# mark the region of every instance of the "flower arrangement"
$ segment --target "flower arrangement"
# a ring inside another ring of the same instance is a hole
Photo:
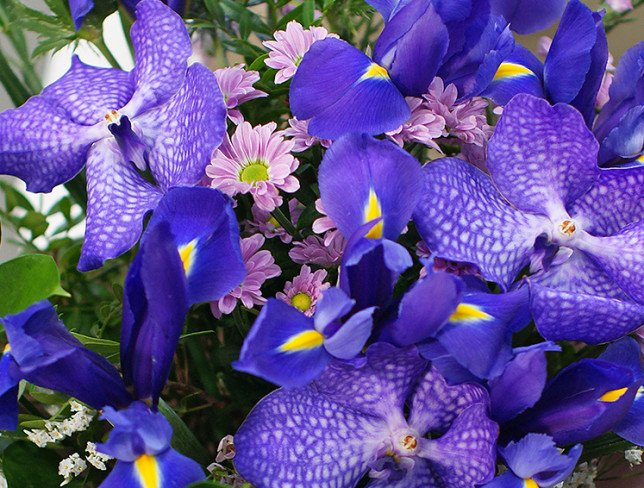
[[[610,455],[622,456],[619,487],[639,486],[644,429],[644,43],[634,44],[613,67],[605,33],[626,21],[641,1],[613,1],[597,12],[577,0],[473,0],[135,1],[47,0],[47,14],[12,1],[0,8],[8,48],[0,50],[0,81],[16,107],[0,113],[0,174],[18,178],[0,182],[4,195],[3,226],[14,233],[21,255],[0,265],[0,316],[4,347],[0,362],[1,479],[9,488],[64,485],[111,488],[254,487],[559,488],[590,487],[611,476]],[[97,67],[74,55],[67,73],[43,89],[25,42],[29,30],[40,36],[33,55],[90,44],[111,67]],[[102,24],[108,16],[122,23],[134,66],[123,71]],[[556,23],[554,37],[539,40],[539,59],[517,36],[541,31]],[[65,189],[49,209],[35,203],[32,195],[57,188]]]

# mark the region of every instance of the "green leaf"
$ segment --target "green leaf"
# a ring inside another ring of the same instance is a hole
[[[581,461],[587,461],[606,455],[617,452],[621,452],[632,447],[632,443],[624,439],[613,433],[608,433],[600,437],[584,443],[584,447],[581,458]]]
[[[203,465],[209,464],[211,460],[207,452],[183,421],[176,413],[163,399],[159,399],[159,411],[164,415],[171,425],[173,429],[173,436],[171,442],[172,447],[181,453],[193,459]]]
[[[26,210],[34,210],[34,208],[27,198],[21,192],[10,185],[4,182],[0,182],[0,189],[2,189],[5,195],[5,207],[7,212],[11,212],[16,207],[25,209]]]
[[[52,451],[45,449],[40,449],[30,442],[14,442],[4,450],[2,458],[2,470],[7,482],[8,488],[58,488],[61,480],[57,473],[60,458]]]
[[[70,297],[70,295],[60,286],[60,275],[55,262],[51,256],[34,254],[19,257],[0,265],[0,306],[0,317],[20,312],[34,303],[54,295]]]
[[[307,0],[301,5],[303,6],[301,19],[303,27],[308,28],[314,22],[314,18],[315,4],[314,0]]]
[[[105,357],[109,356],[118,355],[120,351],[120,345],[118,342],[106,339],[97,338],[73,332],[71,334],[89,349]]]
[[[32,234],[32,240],[39,236],[43,235],[46,231],[49,225],[47,221],[45,216],[38,212],[34,211],[28,211],[24,217],[20,219],[19,223],[20,227],[28,229]]]
[[[250,70],[258,70],[264,67],[264,62],[267,57],[268,59],[268,53],[265,53],[257,58],[249,65],[247,69]]]

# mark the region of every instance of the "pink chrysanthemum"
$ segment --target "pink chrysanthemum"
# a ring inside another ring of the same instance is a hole
[[[313,232],[320,234],[325,234],[324,239],[324,243],[326,246],[337,247],[343,247],[345,246],[341,243],[336,244],[333,242],[339,239],[343,240],[341,233],[337,229],[336,225],[326,213],[323,206],[321,199],[317,199],[315,202],[315,209],[323,216],[313,221],[312,228]]]
[[[297,308],[303,312],[308,316],[312,316],[315,311],[317,302],[321,297],[323,291],[330,287],[330,283],[324,282],[327,276],[327,271],[323,270],[319,270],[312,272],[308,266],[304,265],[301,269],[300,274],[294,278],[292,282],[287,282],[283,293],[278,293],[275,297]]]
[[[610,97],[609,91],[613,81],[614,75],[608,71],[603,74],[602,82],[596,96],[595,101],[595,108],[599,110],[609,101]]]
[[[308,131],[309,120],[305,120],[301,121],[295,118],[291,118],[288,122],[290,126],[284,130],[284,135],[292,138],[294,145],[292,152],[302,152],[308,149],[318,143],[327,149],[332,144],[331,140],[318,138],[309,134]]]
[[[270,212],[283,203],[279,193],[279,189],[291,193],[299,190],[299,182],[292,174],[300,164],[291,154],[293,143],[285,139],[280,132],[275,132],[276,126],[274,122],[253,127],[247,122],[243,122],[237,128],[231,139],[227,137],[222,145],[216,151],[211,162],[206,169],[206,175],[211,178],[211,186],[219,189],[231,196],[242,193],[251,193],[255,202],[260,209]]]
[[[285,31],[276,31],[274,34],[274,41],[263,41],[263,45],[269,49],[269,55],[265,62],[267,66],[278,70],[275,79],[275,83],[280,84],[285,82],[293,77],[302,58],[314,42],[329,37],[339,37],[334,34],[329,34],[325,28],[312,26],[310,29],[304,29],[303,26],[296,21],[290,21],[287,25]]]
[[[628,11],[633,9],[632,0],[606,0],[606,2],[610,7],[613,11],[620,13]]]
[[[256,305],[263,305],[266,301],[261,292],[261,286],[266,280],[281,275],[281,270],[268,250],[260,250],[265,241],[263,235],[257,234],[250,237],[241,239],[241,247],[242,255],[247,271],[247,275],[242,284],[217,301],[211,303],[211,311],[216,318],[220,318],[224,314],[230,314],[236,306],[239,300],[245,308],[251,309]]]
[[[411,115],[410,119],[398,128],[385,134],[401,147],[406,142],[417,142],[441,151],[438,144],[433,140],[447,135],[445,128],[446,122],[442,116],[434,113],[429,109],[421,98],[413,97],[406,97],[406,100],[411,110]]]
[[[492,131],[487,123],[485,110],[488,104],[483,98],[475,97],[462,103],[455,103],[458,96],[457,87],[452,84],[445,87],[441,78],[436,77],[429,86],[428,93],[422,96],[426,101],[426,106],[431,112],[444,118],[449,134],[468,144],[485,145]]]
[[[552,44],[552,38],[551,38],[547,36],[543,36],[538,39],[537,53],[540,57],[545,58],[547,55],[549,51]]]
[[[343,253],[346,242],[338,232],[337,238],[331,239],[329,245],[325,245],[325,238],[313,235],[306,237],[303,241],[293,242],[293,248],[289,251],[289,255],[293,261],[299,264],[314,264],[326,267],[338,264]]]
[[[251,232],[259,231],[267,238],[278,236],[283,243],[291,243],[292,237],[269,212],[264,211],[255,205],[251,209],[253,217],[253,221],[246,221],[246,229]],[[295,226],[303,210],[303,207],[298,200],[292,199],[288,202],[291,221]]]
[[[214,72],[226,104],[228,116],[237,126],[244,120],[242,114],[235,108],[247,101],[258,98],[268,96],[268,94],[260,90],[254,88],[253,84],[259,80],[261,75],[256,71],[248,71],[244,69],[244,64],[218,69]]]
[[[432,263],[432,271],[437,272],[441,271],[460,276],[469,275],[480,276],[480,272],[479,268],[472,264],[447,260],[442,258],[433,256],[430,250],[424,241],[419,241],[416,245],[416,253],[421,259],[430,260]],[[421,278],[427,275],[427,271],[425,267],[422,267],[420,273]]]

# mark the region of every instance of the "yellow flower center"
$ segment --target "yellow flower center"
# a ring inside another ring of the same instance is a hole
[[[307,294],[303,292],[301,292],[294,295],[291,300],[292,305],[300,310],[304,312],[308,310],[311,307],[312,301],[311,297]]]
[[[260,162],[252,162],[244,167],[241,171],[239,175],[240,181],[248,183],[252,185],[253,184],[259,181],[266,181],[269,179],[268,168],[264,163]]]

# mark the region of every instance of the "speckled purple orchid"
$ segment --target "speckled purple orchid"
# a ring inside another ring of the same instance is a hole
[[[516,96],[507,106],[489,145],[487,163],[491,177],[458,159],[447,158],[425,166],[425,191],[414,217],[419,232],[430,248],[443,258],[473,263],[481,269],[482,276],[507,288],[526,266],[533,274],[529,278],[532,312],[538,329],[545,338],[553,340],[579,340],[591,343],[600,343],[616,339],[636,329],[644,320],[644,258],[641,244],[644,238],[643,210],[644,168],[600,169],[597,165],[598,144],[579,113],[572,107],[562,104],[551,106],[544,100],[524,94]]]
[[[0,173],[14,175],[24,180],[29,191],[46,192],[71,179],[86,165],[88,198],[86,236],[78,268],[83,271],[100,267],[106,259],[116,257],[129,249],[138,239],[145,214],[155,208],[162,195],[172,186],[197,184],[213,151],[221,142],[225,129],[226,110],[214,74],[202,65],[197,64],[187,67],[187,60],[191,53],[190,39],[181,18],[159,0],[142,0],[137,7],[137,19],[131,30],[135,53],[136,66],[132,72],[88,66],[75,57],[71,69],[60,79],[18,108],[0,114]],[[148,169],[157,185],[147,181],[140,173]]]
[[[488,481],[494,476],[497,427],[487,416],[487,394],[481,386],[470,384],[450,386],[413,348],[399,349],[388,344],[376,343],[368,349],[365,357],[353,362],[332,362],[317,381],[303,388],[275,391],[259,402],[235,435],[236,456],[234,462],[239,473],[259,488],[282,488],[286,486],[316,488],[333,486],[341,488],[354,487],[365,474],[371,477],[368,487],[411,488],[469,488]],[[407,419],[403,408],[408,400],[411,408]]]

